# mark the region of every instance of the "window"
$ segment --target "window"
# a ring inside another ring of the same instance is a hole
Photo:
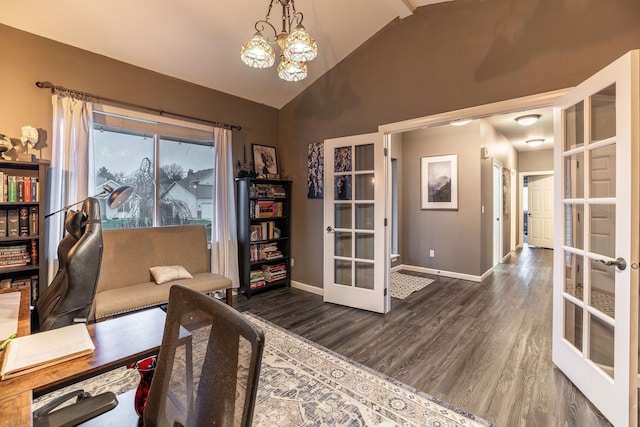
[[[206,226],[209,240],[213,213],[213,185],[214,145],[212,128],[196,124],[124,111],[106,106],[104,111],[94,111],[94,126],[95,172],[96,194],[101,193],[104,185],[115,188],[125,185],[133,187],[133,193],[124,205],[114,210],[107,206],[107,195],[99,195],[103,228],[131,228],[191,224],[202,224]]]

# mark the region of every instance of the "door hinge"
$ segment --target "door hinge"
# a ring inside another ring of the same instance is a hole
[[[387,294],[388,289],[386,287],[384,290],[384,295],[386,298]]]
[[[384,218],[384,225],[386,228],[387,224],[387,218]]]
[[[385,147],[384,150],[384,156],[387,157],[388,155],[388,148]]]

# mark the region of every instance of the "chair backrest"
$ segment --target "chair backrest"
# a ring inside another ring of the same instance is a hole
[[[144,426],[251,426],[264,344],[264,334],[238,312],[224,303],[202,293],[180,285],[175,285],[171,288],[163,338],[157,365],[144,411]]]
[[[81,209],[76,212],[69,212],[65,219],[65,228],[67,233],[58,246],[59,269],[56,275],[51,283],[37,300],[36,307],[39,327],[41,331],[47,330],[69,325],[81,319],[89,319],[100,271],[103,248],[99,201],[91,197],[84,201]]]

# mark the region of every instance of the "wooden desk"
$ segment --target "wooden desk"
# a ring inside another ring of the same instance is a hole
[[[0,418],[0,426],[31,426],[31,399],[33,395],[38,396],[64,386],[128,364],[157,353],[162,340],[166,314],[160,309],[151,309],[88,325],[89,332],[97,349],[92,354],[0,382],[0,413],[12,415]],[[18,413],[21,418],[16,419],[13,415]]]

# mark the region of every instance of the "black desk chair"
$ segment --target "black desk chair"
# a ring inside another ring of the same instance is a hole
[[[151,386],[144,414],[144,425],[149,427],[160,426],[251,426],[264,344],[264,334],[235,310],[222,302],[197,291],[176,284],[171,288],[162,346],[159,353],[157,366]]]
[[[96,198],[89,197],[83,202],[82,207],[78,212],[70,211],[65,218],[65,228],[67,233],[58,245],[59,270],[53,280],[36,302],[34,325],[39,325],[39,330],[44,331],[69,325],[75,322],[88,322],[96,290],[101,263],[103,248],[99,202]]]

